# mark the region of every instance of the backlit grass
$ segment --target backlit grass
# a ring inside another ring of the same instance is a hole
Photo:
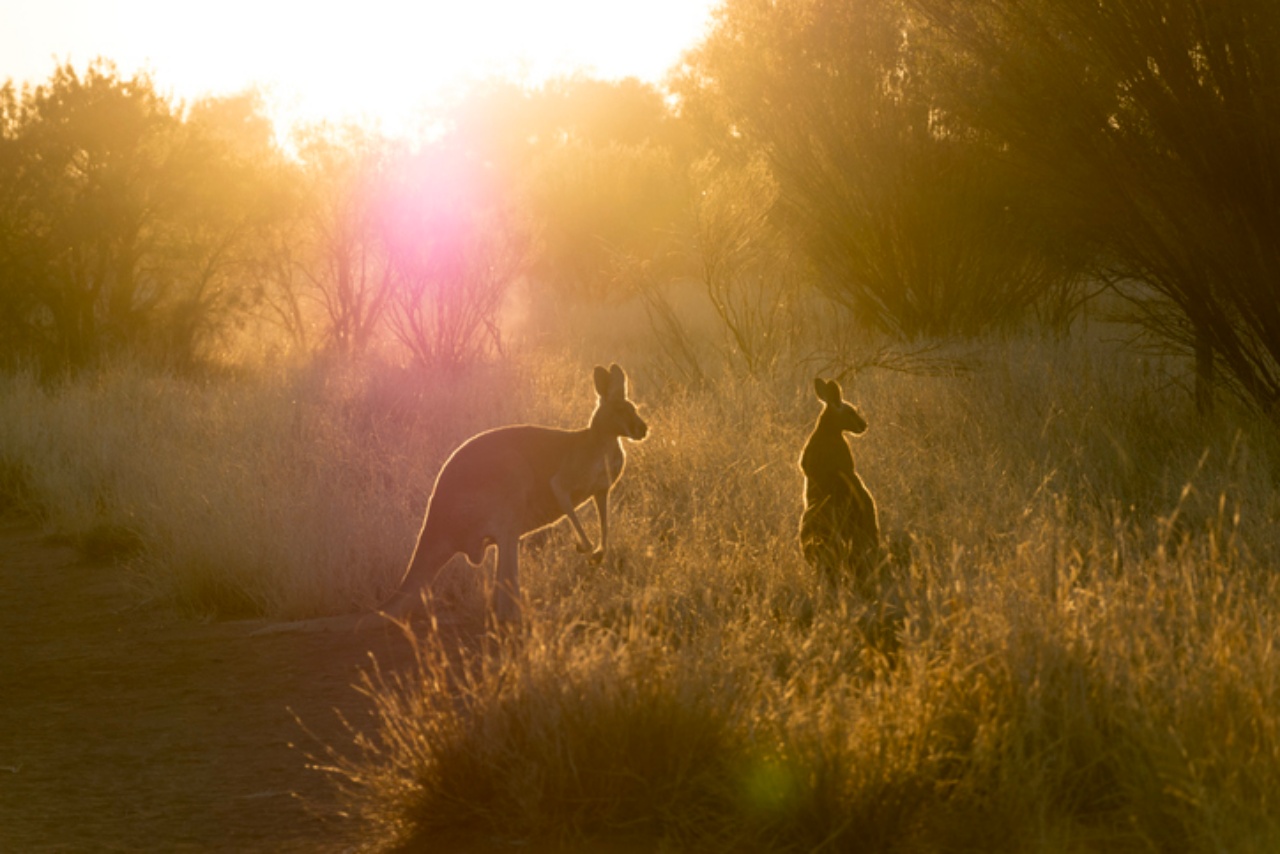
[[[579,356],[531,349],[463,376],[426,381],[386,365],[297,367],[197,383],[126,366],[50,390],[21,375],[0,379],[0,462],[7,500],[39,505],[47,524],[72,536],[103,526],[134,532],[143,551],[126,562],[151,594],[200,613],[288,618],[366,609],[394,585],[408,557],[436,470],[455,444],[478,430],[516,421],[583,425],[594,403],[588,374],[595,361],[622,361],[653,432],[630,450],[628,470],[615,493],[611,553],[600,568],[587,565],[562,528],[528,538],[521,563],[527,613],[522,633],[468,652],[427,633],[418,674],[372,674],[366,686],[379,708],[380,731],[337,750],[329,769],[344,788],[370,850],[528,850],[895,851],[1274,850],[1280,843],[1280,681],[1275,438],[1268,427],[1236,411],[1198,419],[1172,365],[1149,361],[1102,342],[1019,340],[954,351],[964,371],[922,374],[869,368],[843,378],[871,425],[853,447],[893,552],[890,611],[825,593],[798,553],[799,451],[818,411],[806,366],[748,378],[723,365],[695,388],[671,380],[660,349],[640,341],[588,342]],[[452,582],[444,607],[473,607],[483,588],[457,566]]]

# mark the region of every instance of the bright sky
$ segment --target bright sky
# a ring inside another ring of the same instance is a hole
[[[422,107],[468,79],[498,75],[534,82],[580,70],[609,80],[632,75],[654,82],[705,34],[715,0],[339,0],[223,0],[199,4],[175,0],[0,0],[0,80],[39,83],[49,78],[57,63],[70,60],[79,70],[98,55],[113,60],[125,76],[139,69],[150,71],[159,91],[179,99],[236,92],[254,84],[264,87],[278,118],[378,121],[390,133],[413,130]]]

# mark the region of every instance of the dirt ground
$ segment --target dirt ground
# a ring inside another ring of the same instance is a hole
[[[337,796],[327,776],[307,767],[311,757],[322,755],[320,742],[341,746],[351,740],[337,712],[358,727],[370,726],[370,702],[352,687],[373,653],[385,670],[409,666],[411,647],[399,632],[250,635],[261,623],[199,623],[156,605],[141,605],[116,568],[85,562],[74,549],[49,541],[28,521],[0,519],[0,824],[0,852],[151,852],[214,851],[257,852],[342,852],[356,848],[358,829],[337,816]]]

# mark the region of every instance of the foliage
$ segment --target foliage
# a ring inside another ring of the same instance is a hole
[[[791,343],[799,337],[789,319],[794,319],[795,304],[801,296],[800,275],[803,269],[785,238],[769,225],[768,216],[778,190],[765,164],[758,159],[738,168],[721,164],[710,156],[692,167],[692,182],[697,194],[691,206],[692,264],[728,340],[728,349],[739,357],[751,375],[772,369]]]
[[[503,130],[529,142],[524,154],[524,203],[538,238],[532,260],[531,276],[542,298],[557,305],[625,299],[631,294],[614,279],[613,270],[616,256],[653,259],[669,251],[685,218],[687,149],[658,89],[633,79],[611,82],[575,77],[552,81],[527,96],[522,126]]]
[[[669,252],[684,213],[684,177],[667,150],[646,142],[629,145],[613,142],[602,145],[572,137],[539,156],[529,192],[531,214],[540,225],[536,265],[532,271],[546,296],[589,301],[624,298],[631,295],[616,282],[612,270],[618,256],[652,259]]]
[[[106,353],[123,348],[150,349],[179,362],[188,362],[257,297],[243,273],[256,251],[255,230],[274,214],[268,186],[258,174],[267,140],[242,101],[198,104],[186,118],[160,97],[144,75],[122,80],[108,63],[97,62],[80,75],[69,65],[59,67],[49,83],[17,92],[10,83],[3,91],[0,149],[0,197],[4,220],[0,232],[0,288],[6,355],[38,359],[49,370],[87,365]]]
[[[1055,253],[1029,186],[1017,181],[998,152],[972,136],[951,134],[936,124],[934,74],[926,48],[928,32],[918,27],[902,3],[891,0],[854,4],[814,0],[766,4],[745,0],[722,5],[714,32],[691,58],[676,86],[688,115],[708,131],[716,148],[738,159],[757,149],[767,156],[778,186],[777,214],[808,254],[820,274],[819,286],[854,307],[867,323],[902,336],[973,334],[1017,323],[1037,298],[1075,278],[1072,260]]]
[[[665,351],[668,370],[684,382],[700,385],[709,380],[708,356],[738,364],[754,377],[778,368],[787,355],[795,356],[808,342],[803,328],[812,291],[805,279],[808,269],[784,233],[773,227],[768,218],[778,191],[765,162],[758,158],[744,164],[729,163],[709,154],[689,167],[682,229],[664,250],[653,254],[613,252],[613,279],[642,302],[650,329]]]
[[[1211,381],[1215,363],[1236,393],[1263,411],[1274,413],[1280,401],[1280,303],[1276,289],[1280,249],[1274,238],[1280,214],[1280,62],[1273,47],[1280,34],[1280,8],[1263,0],[1155,0],[1075,4],[1014,0],[956,3],[949,0],[917,0],[917,4],[951,37],[942,49],[951,66],[949,107],[965,122],[1008,144],[1034,182],[1051,198],[1072,231],[1091,244],[1103,275],[1123,290],[1166,342],[1197,353],[1201,382]]]

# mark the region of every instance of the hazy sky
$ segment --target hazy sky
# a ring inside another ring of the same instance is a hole
[[[579,69],[607,78],[635,75],[654,82],[704,35],[715,0],[367,0],[360,2],[283,2],[279,0],[223,0],[208,5],[177,0],[0,0],[0,80],[40,82],[48,78],[58,62],[69,60],[79,69],[97,55],[113,59],[124,74],[149,69],[160,91],[180,99],[241,90],[254,83],[266,88],[274,110],[309,119],[380,118],[388,131],[410,127],[418,107],[452,85],[479,75],[522,75],[533,82]]]

